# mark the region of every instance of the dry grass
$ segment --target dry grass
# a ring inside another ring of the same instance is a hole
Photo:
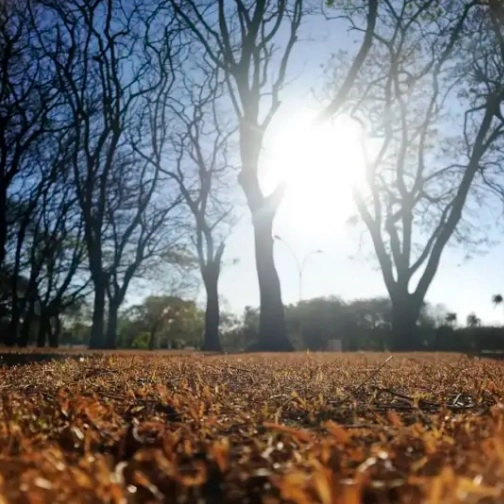
[[[78,358],[0,369],[0,503],[191,502],[228,503],[264,502],[329,503],[440,503],[463,502],[485,504],[504,501],[504,362],[452,355],[396,355],[378,370],[388,356],[383,354],[319,354],[214,356],[126,355],[85,355]]]

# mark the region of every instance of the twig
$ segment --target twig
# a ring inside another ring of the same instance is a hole
[[[353,394],[356,394],[368,381],[376,376],[379,372],[393,357],[391,354],[371,375],[369,375],[353,392]]]

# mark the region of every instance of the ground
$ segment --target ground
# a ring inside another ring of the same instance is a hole
[[[86,353],[68,358],[0,368],[0,502],[31,503],[134,503],[138,502],[223,503],[286,502],[336,504],[350,503],[448,503],[461,502],[485,504],[504,502],[504,367],[504,361],[447,354],[374,354],[300,353],[288,355],[151,355],[147,352],[97,355]]]

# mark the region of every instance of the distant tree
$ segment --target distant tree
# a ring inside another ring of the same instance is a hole
[[[476,316],[476,314],[472,313],[471,313],[467,316],[466,320],[467,326],[472,328],[479,327],[481,324],[481,319]]]
[[[419,318],[417,324],[420,327],[424,327],[437,328],[444,325],[446,322],[448,314],[449,314],[445,305],[443,304],[433,304],[426,302],[420,313]]]
[[[294,329],[297,318],[302,316],[307,325],[303,333],[303,342],[306,347],[313,349],[322,349],[326,347],[329,339],[338,339],[342,340],[346,349],[383,349],[387,347],[391,330],[392,314],[392,306],[389,298],[381,297],[354,300],[345,302],[337,297],[309,299],[295,306],[288,307],[286,312],[289,325]],[[429,335],[433,335],[433,330],[443,323],[445,308],[441,306],[424,303],[417,325],[421,329],[415,342],[415,348],[423,347]]]
[[[260,309],[249,306],[245,306],[244,312],[242,316],[244,337],[249,346],[257,341],[259,337],[260,317]]]
[[[297,332],[299,320],[302,319],[303,323],[302,339],[299,343],[312,350],[322,350],[326,348],[327,344],[330,339],[343,339],[348,332],[349,339],[354,335],[355,323],[355,319],[347,308],[347,304],[337,297],[332,297],[324,298],[320,297],[302,301],[296,305],[287,307],[286,314],[289,329],[294,334]]]
[[[500,294],[496,294],[492,296],[492,302],[494,305],[494,307],[497,307],[499,305],[504,306],[504,299],[502,295]]]
[[[445,321],[449,326],[452,326],[456,324],[457,322],[457,313],[451,312],[446,314]]]
[[[137,329],[147,334],[149,339],[148,348],[152,350],[159,346],[160,340],[164,340],[164,347],[177,339],[199,344],[203,327],[203,319],[200,312],[193,301],[184,300],[174,296],[148,296],[142,304],[131,307],[127,310],[127,317],[134,322],[138,322]]]
[[[170,321],[170,316],[173,309],[174,301],[179,301],[178,298],[174,298],[170,296],[150,296],[144,300],[143,304],[133,307],[128,311],[131,313],[135,313],[137,319],[141,320],[149,335],[149,349],[152,350],[156,347],[155,343],[157,334],[164,324],[168,324]]]
[[[241,317],[234,313],[222,309],[220,317],[221,321],[220,328],[220,338],[222,346],[224,350],[242,350],[246,348],[248,343],[246,337],[244,330],[243,321]]]
[[[362,327],[373,329],[380,327],[386,327],[390,328],[391,322],[391,303],[389,299],[385,297],[374,297],[376,298],[360,299],[354,300],[348,303],[348,311],[354,314],[356,324]]]
[[[329,340],[338,339],[342,341],[344,350],[387,350],[390,337],[392,308],[390,298],[380,297],[346,301],[334,296],[303,300],[300,304],[285,306],[287,323],[290,334],[296,334],[300,316],[305,323],[301,343],[303,347],[315,350],[322,350],[326,348]],[[446,310],[444,306],[425,302],[418,323],[418,332],[414,348],[423,349],[435,343],[436,331],[444,325]],[[258,332],[259,316],[258,309],[248,306],[245,310],[240,324],[234,324],[232,332],[237,341],[248,340],[252,342],[256,340]]]
[[[488,177],[502,164],[502,140],[504,136],[504,121],[499,111],[504,99],[501,82],[504,76],[504,51],[497,51],[503,28],[491,23],[488,8],[469,1],[444,4],[403,0],[397,3],[380,2],[372,46],[346,102],[341,110],[350,114],[362,127],[369,140],[363,147],[366,159],[365,185],[354,191],[358,213],[369,233],[392,304],[392,348],[405,351],[414,344],[416,325],[425,297],[439,266],[444,249],[450,243],[478,244],[476,229],[469,230],[468,211],[482,199],[479,190],[482,172]],[[335,81],[340,84],[339,65],[335,69]],[[353,17],[354,28],[360,30],[358,17]]]

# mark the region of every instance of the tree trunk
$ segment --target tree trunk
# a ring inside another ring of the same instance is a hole
[[[154,350],[155,346],[156,329],[152,329],[150,332],[149,345],[149,349],[150,351]]]
[[[101,280],[95,280],[95,290],[92,321],[91,333],[90,337],[89,348],[96,349],[102,348],[105,346],[104,337],[104,326],[105,304],[105,283]]]
[[[54,329],[52,328],[50,322],[48,326],[49,332],[48,331],[49,342],[49,346],[52,348],[58,348],[61,334],[61,321],[58,313],[53,317],[54,323]]]
[[[206,301],[205,324],[204,340],[202,350],[209,351],[221,352],[222,348],[220,343],[219,334],[220,317],[218,291],[218,285],[220,264],[209,264],[203,275],[207,298]]]
[[[118,318],[118,314],[120,303],[109,301],[109,309],[107,329],[106,339],[105,344],[105,348],[110,349],[115,349],[117,344],[117,334]]]
[[[43,312],[41,312],[39,320],[38,334],[37,339],[37,347],[42,348],[45,346],[46,341],[49,330],[50,323],[47,315]]]
[[[2,179],[0,185],[1,185],[0,190],[0,270],[3,270],[5,259],[6,253],[7,231],[7,194],[6,181]]]
[[[257,104],[250,104],[249,110],[245,113],[240,125],[240,154],[242,162],[242,169],[238,178],[246,197],[248,205],[252,213],[252,221],[254,229],[256,267],[258,276],[260,299],[259,337],[257,344],[251,345],[250,350],[259,351],[292,351],[293,347],[288,337],[284,309],[282,301],[280,283],[274,262],[273,220],[284,193],[286,187],[280,184],[271,195],[264,197],[261,190],[258,178],[258,165],[264,132],[257,124],[258,109]]]
[[[18,336],[21,316],[20,310],[16,301],[13,305],[11,313],[11,318],[8,327],[7,333],[5,338],[5,342],[6,346],[11,347],[17,344],[18,340]]]
[[[33,300],[29,300],[28,307],[26,311],[23,323],[21,327],[21,331],[18,343],[20,347],[27,347],[29,343],[32,325],[34,321],[34,317],[35,313],[34,312],[35,304]]]
[[[410,294],[405,294],[404,296],[392,297],[392,331],[390,345],[391,351],[400,351],[405,352],[418,349],[417,330],[417,322],[422,304],[415,301]]]
[[[274,242],[272,234],[273,222],[273,215],[263,215],[253,219],[256,261],[260,295],[260,310],[259,339],[257,344],[252,348],[257,351],[274,352],[293,351],[293,347],[288,337],[285,318],[284,307],[282,302],[280,282],[274,262]]]

